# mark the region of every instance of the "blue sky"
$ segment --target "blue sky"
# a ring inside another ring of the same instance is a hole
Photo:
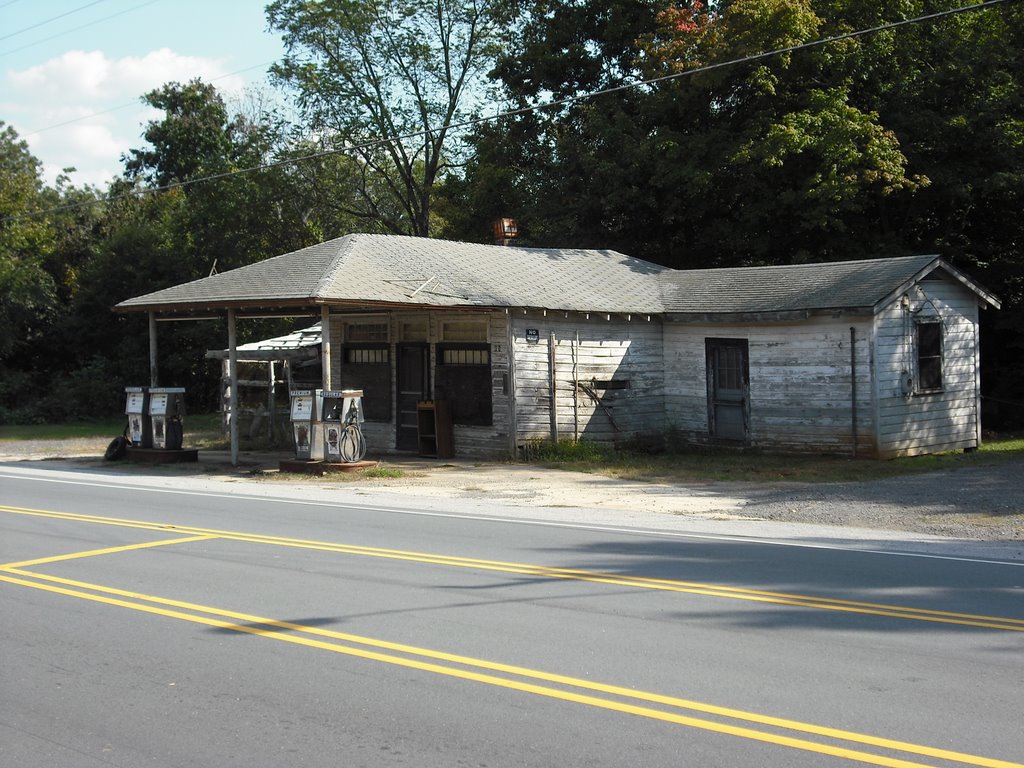
[[[267,87],[266,70],[283,52],[279,36],[268,32],[262,0],[0,0],[0,121],[12,126],[44,166],[44,179],[51,184],[63,167],[76,167],[72,183],[103,185],[122,170],[121,154],[144,145],[141,135],[146,122],[161,115],[141,104],[141,95],[170,81],[184,82],[199,77],[216,86],[232,110],[240,108],[248,91]]]

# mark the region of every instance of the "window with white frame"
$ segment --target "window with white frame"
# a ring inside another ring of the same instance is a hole
[[[937,318],[922,318],[915,321],[915,342],[917,362],[917,391],[934,391],[941,390],[943,385],[942,371],[943,367],[943,329],[941,320]]]

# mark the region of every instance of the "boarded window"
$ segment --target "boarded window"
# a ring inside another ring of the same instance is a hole
[[[400,337],[403,342],[427,342],[427,324],[425,320],[415,320],[413,321],[403,321],[400,326]]]
[[[483,426],[492,425],[492,390],[489,346],[481,344],[445,344],[437,346],[437,363],[435,371],[435,393],[438,398],[449,400],[453,424]]]
[[[916,338],[918,373],[918,391],[934,391],[942,388],[942,326],[941,321],[937,320],[919,320],[916,324]]]
[[[388,341],[388,325],[385,321],[375,323],[350,323],[346,324],[345,337],[345,342],[384,342]]]
[[[446,321],[443,325],[443,333],[442,337],[445,342],[487,342],[487,322],[483,320],[460,320],[458,321]]]
[[[364,419],[371,421],[391,421],[391,372],[389,347],[381,345],[362,345],[358,346],[346,346],[343,351],[340,379],[340,389],[363,389],[363,401]]]

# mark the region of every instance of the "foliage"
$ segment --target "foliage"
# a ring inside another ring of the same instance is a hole
[[[469,105],[495,52],[494,17],[487,0],[331,0],[314,4],[298,0],[276,0],[266,8],[271,27],[282,32],[287,54],[272,70],[280,83],[294,88],[298,105],[325,148],[349,150],[362,168],[357,189],[360,216],[394,233],[428,236],[431,222],[431,192],[457,153],[452,147],[453,127],[467,118]]]
[[[694,482],[725,481],[758,483],[787,482],[824,483],[861,482],[968,466],[984,466],[1018,457],[1024,449],[1019,439],[1007,438],[986,442],[981,451],[968,454],[956,452],[883,461],[827,455],[807,455],[777,454],[751,450],[686,447],[656,455],[617,450],[602,451],[586,458],[574,455],[571,449],[560,455],[560,450],[553,451],[542,458],[531,458],[527,460],[569,470],[603,475],[615,478],[653,482]]]
[[[544,463],[579,462],[586,462],[603,461],[613,454],[613,450],[597,442],[583,440],[577,441],[563,437],[556,442],[541,439],[529,441],[524,447],[524,453],[528,460]]]
[[[445,184],[446,235],[471,240],[485,239],[479,223],[504,215],[518,218],[522,244],[607,247],[677,268],[789,263],[938,252],[1002,298],[1003,310],[982,316],[982,374],[987,414],[998,414],[1000,428],[1024,426],[1024,403],[1018,393],[1024,346],[1024,271],[1022,267],[1024,158],[1024,5],[1010,3],[818,45],[816,41],[956,7],[952,1],[881,4],[852,0],[734,0],[709,4],[662,0],[537,0],[519,4],[505,55],[495,69],[510,109],[539,105],[552,98],[566,100],[474,130],[475,153],[463,177]],[[774,51],[805,43],[813,45],[784,53]],[[646,79],[650,85],[620,89]]]
[[[31,345],[56,310],[57,292],[54,282],[45,269],[45,257],[52,251],[55,237],[46,219],[24,215],[32,211],[46,208],[40,177],[40,163],[29,152],[27,144],[19,139],[14,129],[0,122],[0,366],[15,353],[24,353]]]
[[[653,0],[277,0],[268,7],[268,21],[283,34],[288,53],[274,70],[280,84],[290,87],[306,123],[301,135],[258,96],[244,109],[230,109],[214,87],[201,81],[166,84],[142,97],[162,114],[144,128],[143,145],[124,155],[125,173],[105,189],[75,188],[64,174],[51,189],[41,181],[41,165],[13,130],[0,123],[0,420],[30,420],[60,410],[59,401],[112,409],[124,384],[149,381],[146,318],[110,312],[122,300],[359,230],[491,240],[490,221],[513,215],[525,245],[611,248],[666,265],[685,268],[939,253],[998,295],[1004,308],[981,315],[984,424],[999,431],[1024,427],[1020,361],[1024,359],[1024,216],[1020,216],[1024,175],[1024,4],[1010,3],[783,53],[763,53],[954,7],[954,0],[902,0],[887,5],[856,0],[732,0],[708,3]],[[202,359],[202,349],[224,347],[226,332],[218,323],[160,323],[160,377],[189,387],[191,408],[214,408],[220,370]],[[499,88],[508,119],[475,123],[469,146],[451,126],[481,113],[488,87]],[[286,331],[280,324],[254,320],[239,327],[241,341]],[[118,199],[97,206],[107,192]]]

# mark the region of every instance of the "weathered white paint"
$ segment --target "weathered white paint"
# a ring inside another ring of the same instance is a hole
[[[623,443],[646,435],[672,433],[687,443],[709,443],[707,339],[746,339],[749,353],[749,445],[769,450],[829,452],[883,457],[975,447],[980,441],[977,334],[978,296],[954,281],[936,278],[911,289],[907,310],[898,299],[875,314],[835,314],[792,320],[745,323],[685,322],[678,318],[667,319],[515,309],[466,314],[452,311],[379,313],[373,317],[388,324],[391,371],[392,413],[388,422],[366,422],[362,427],[371,451],[384,453],[395,450],[396,343],[412,321],[429,345],[432,378],[445,320],[485,319],[491,354],[492,425],[454,427],[455,454],[468,457],[507,454],[529,441],[550,439],[551,433],[607,443]],[[913,317],[933,313],[943,319],[943,391],[905,395],[900,386],[902,371],[916,372]],[[342,343],[347,316],[331,314],[328,321],[330,337]],[[341,354],[331,356],[332,380],[343,382]],[[626,388],[600,388],[600,382],[629,382]],[[535,331],[535,340],[527,340],[527,328]]]
[[[662,357],[661,322],[646,319],[599,315],[556,314],[531,311],[525,314],[516,313],[511,316],[515,366],[516,444],[550,437],[553,418],[559,435],[602,442],[621,442],[664,429],[664,383]],[[628,382],[627,389],[601,388],[600,382]],[[537,330],[537,341],[527,341],[527,329]],[[549,340],[554,336],[554,355],[549,354]],[[552,358],[556,369],[550,370]]]
[[[977,296],[958,283],[939,279],[923,280],[908,292],[906,308],[898,299],[876,315],[876,341],[877,351],[875,371],[878,395],[878,455],[884,457],[928,453],[976,447],[980,442],[980,412],[977,351],[978,302]],[[914,319],[924,317],[938,317],[943,323],[942,340],[943,344],[942,387],[940,391],[904,393],[900,382],[901,374],[908,373],[917,381]]]
[[[709,442],[708,389],[705,342],[709,339],[747,339],[749,358],[749,384],[748,433],[750,446],[773,450],[819,450],[852,454],[855,436],[858,453],[873,453],[873,431],[870,388],[870,319],[866,317],[814,317],[800,322],[763,322],[756,324],[667,323],[665,327],[665,395],[667,422],[686,442],[703,443]],[[851,359],[850,327],[857,336]],[[853,375],[856,379],[856,409],[853,403]]]

